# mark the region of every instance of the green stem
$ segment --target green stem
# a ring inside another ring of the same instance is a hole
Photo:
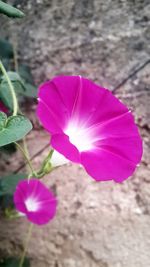
[[[35,171],[34,170],[31,162],[24,150],[17,142],[14,142],[18,148],[19,148],[27,162],[30,168],[33,175],[35,174]]]
[[[26,138],[25,136],[22,140],[23,146],[24,151],[26,155],[30,161],[31,163],[30,156],[27,144],[26,139]],[[28,166],[27,169],[28,171]]]
[[[12,97],[13,101],[13,116],[16,116],[17,115],[18,107],[18,103],[14,88],[10,79],[3,64],[1,60],[0,61],[0,68],[8,83]]]
[[[26,254],[28,247],[32,232],[33,226],[33,224],[30,224],[28,230],[27,238],[26,239],[23,252],[20,260],[19,267],[22,267],[23,265]]]
[[[29,159],[30,157],[29,152],[26,140],[26,137],[25,137],[22,139],[24,151],[26,154]]]

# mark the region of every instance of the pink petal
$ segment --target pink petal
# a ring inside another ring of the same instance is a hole
[[[41,201],[41,206],[39,210],[37,211],[39,212],[28,212],[27,215],[28,219],[34,223],[40,225],[48,223],[55,215],[56,211],[56,206],[57,202],[55,198],[52,196],[50,197],[52,198],[51,200],[47,200]]]
[[[95,108],[95,112],[93,112],[88,120],[88,125],[94,125],[100,123],[106,122],[110,120],[120,116],[123,114],[127,113],[128,111],[127,107],[122,103],[114,96],[113,96],[111,92],[106,89],[99,87],[99,102],[96,109]]]
[[[112,151],[103,149],[102,148],[96,150],[92,152],[82,152],[81,157],[81,162],[85,168],[88,174],[92,176],[95,180],[99,181],[114,180],[117,182],[121,182],[130,176],[134,171],[136,167],[135,163],[127,159]]]
[[[100,88],[89,80],[81,77],[82,76],[59,76],[61,77],[57,77],[52,80],[56,87],[60,95],[63,102],[67,108],[70,114],[70,117],[75,118],[79,118],[81,122],[83,118],[88,120],[89,115],[94,112],[97,107],[99,103],[100,98],[105,94],[105,89],[101,88]]]
[[[79,163],[80,161],[79,155],[79,151],[77,149],[74,145],[70,143],[69,138],[67,135],[63,134],[59,134],[55,135],[52,135],[51,140],[51,146],[55,149],[60,153],[64,155],[65,155],[65,157],[74,162]]]
[[[65,126],[69,116],[68,111],[65,106],[58,92],[56,87],[53,82],[48,82],[44,84],[39,88],[39,103],[37,111],[37,114],[45,128],[52,133],[60,133]]]
[[[132,114],[128,110],[128,112],[121,114],[106,121],[101,123],[95,124],[91,127],[91,133],[93,130],[93,137],[94,135],[100,138],[99,139],[99,140],[104,138],[115,137],[131,137],[138,136],[140,140],[141,139],[138,132],[138,129],[135,123],[134,122],[134,118]]]
[[[57,88],[57,92],[59,93],[62,100],[62,101],[66,107],[69,113],[70,114],[71,114],[75,101],[79,85],[79,76],[59,76],[55,78],[50,82],[52,83],[56,86],[54,87]]]
[[[45,224],[52,219],[55,215],[56,211],[57,201],[52,192],[51,192],[46,188],[44,184],[43,184],[38,180],[33,178],[29,180],[23,180],[18,183],[16,190],[14,194],[14,202],[17,210],[24,213],[30,221],[36,224]]]

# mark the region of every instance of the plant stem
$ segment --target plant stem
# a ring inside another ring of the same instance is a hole
[[[24,151],[26,155],[30,161],[31,163],[30,156],[27,144],[26,139],[26,138],[25,136],[22,140],[23,146]],[[27,170],[29,170],[28,166],[27,165]]]
[[[26,137],[25,137],[21,140],[23,141],[23,145],[24,151],[29,159],[30,157],[29,152],[26,140]]]
[[[24,261],[28,247],[32,232],[33,226],[34,225],[30,223],[28,230],[27,237],[25,243],[23,252],[20,260],[19,267],[23,267]]]
[[[23,148],[16,142],[14,142],[18,148],[19,148],[27,162],[30,168],[33,175],[35,174],[35,171],[34,170],[31,162]]]
[[[4,66],[1,60],[0,61],[0,68],[8,83],[12,97],[13,101],[13,116],[16,116],[17,115],[18,107],[18,103],[14,88],[10,79]]]

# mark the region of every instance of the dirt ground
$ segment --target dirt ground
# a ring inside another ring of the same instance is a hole
[[[19,60],[30,65],[37,86],[45,80],[59,74],[82,75],[92,79],[115,93],[133,111],[143,139],[144,153],[141,163],[134,175],[122,184],[117,184],[113,182],[103,182],[97,183],[89,177],[81,167],[70,164],[66,167],[61,167],[45,178],[45,183],[53,188],[57,194],[59,201],[57,216],[49,225],[40,228],[35,226],[29,248],[28,255],[31,259],[32,267],[150,267],[150,142],[150,43],[150,2],[146,0],[67,0],[31,0],[27,1],[18,1],[27,15],[23,20],[13,21],[0,17],[0,35],[9,38],[17,43],[19,54]],[[20,255],[28,226],[24,218],[12,221],[1,218],[0,223],[0,255]],[[35,126],[34,130],[28,137],[28,144],[32,156],[49,143],[49,137],[38,125],[35,118],[35,103],[28,112]],[[0,173],[18,168],[23,161],[18,151],[15,156],[5,158],[1,156],[0,161]],[[33,160],[36,167],[48,150],[46,149]]]

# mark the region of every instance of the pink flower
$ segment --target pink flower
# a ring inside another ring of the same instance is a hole
[[[88,173],[91,176],[98,181],[103,180],[114,180],[117,182],[121,182],[133,173],[142,156],[142,141],[138,132],[137,126],[135,125],[133,116],[126,106],[119,101],[111,92],[95,84],[90,80],[77,76],[62,76],[54,78],[52,81],[45,82],[40,88],[39,93],[39,101],[37,111],[38,116],[43,125],[51,135],[51,146],[60,153],[64,155],[68,159],[76,163],[82,164]]]
[[[8,110],[6,106],[5,106],[1,100],[0,101],[0,112],[8,113]]]
[[[46,188],[44,184],[43,184],[38,180],[33,178],[29,180],[23,180],[18,183],[16,190],[14,194],[14,201],[16,209],[27,216],[28,220],[36,224],[40,225],[48,223],[55,215],[56,211],[57,200],[56,199],[50,191]]]

